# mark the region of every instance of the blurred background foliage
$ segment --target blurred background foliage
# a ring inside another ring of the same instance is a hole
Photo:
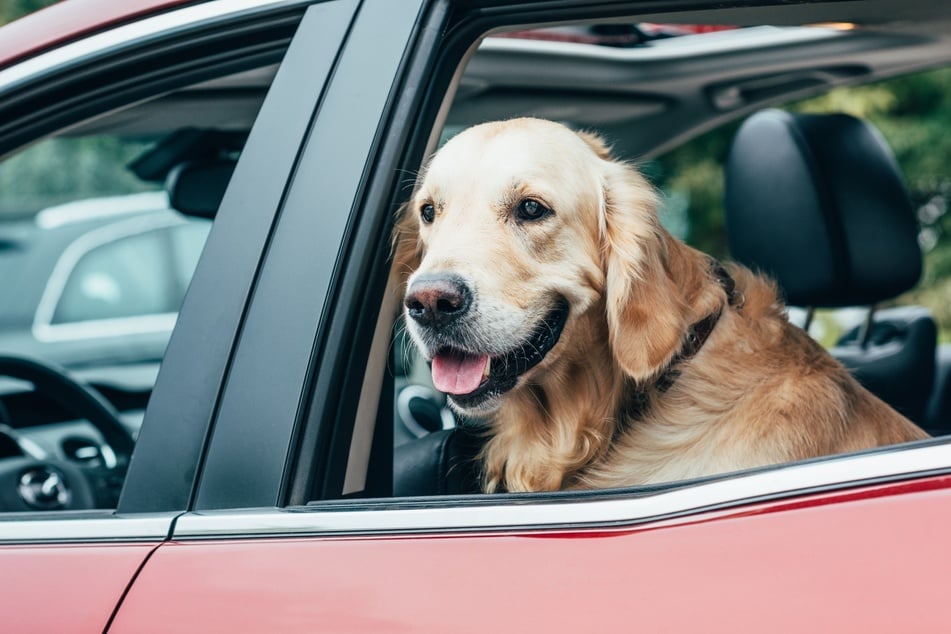
[[[920,225],[919,241],[925,254],[925,269],[920,285],[893,303],[900,304],[920,304],[930,308],[940,325],[942,341],[951,342],[951,216],[947,213],[951,187],[949,168],[951,146],[951,69],[940,69],[862,86],[839,88],[823,95],[786,106],[790,110],[800,112],[845,112],[868,120],[879,129],[891,147],[902,170]],[[723,222],[723,168],[738,122],[709,132],[646,165],[646,171],[666,195],[664,222],[676,233],[698,248],[722,258],[729,258]]]
[[[0,220],[28,217],[47,207],[94,197],[122,195],[159,189],[161,184],[140,181],[127,166],[153,146],[152,139],[134,139],[105,136],[51,138],[41,141],[0,162]]]
[[[0,24],[8,22],[49,5],[53,4],[57,0],[0,0]]]
[[[0,163],[0,218],[6,219],[32,215],[43,208],[80,199],[100,196],[119,195],[155,189],[155,184],[141,182],[126,166],[137,156],[148,148],[151,140],[134,140],[92,136],[79,138],[66,137],[47,139],[28,148]],[[0,0],[0,25],[50,5],[57,0]]]

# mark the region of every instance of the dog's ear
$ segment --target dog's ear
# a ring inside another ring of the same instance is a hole
[[[598,134],[586,131],[576,131],[576,133],[589,147],[600,158],[606,160],[611,160],[611,149],[602,137]]]
[[[418,217],[410,207],[410,203],[408,202],[400,206],[396,216],[396,222],[393,230],[391,248],[392,262],[389,285],[401,299],[406,290],[405,285],[410,275],[419,267],[422,257],[422,250],[418,232]]]
[[[680,245],[660,225],[657,214],[658,197],[652,186],[631,166],[611,161],[604,161],[603,198],[599,224],[602,242],[602,264],[605,274],[605,302],[611,350],[619,367],[637,382],[647,381],[664,369],[679,350],[689,325],[690,311],[684,293],[674,276],[682,266],[676,259],[682,255]]]

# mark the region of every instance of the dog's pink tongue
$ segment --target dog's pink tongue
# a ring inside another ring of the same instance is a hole
[[[456,395],[468,394],[478,388],[484,378],[484,371],[489,359],[487,355],[472,355],[454,351],[436,354],[433,359],[432,366],[432,376],[434,385],[438,391]]]

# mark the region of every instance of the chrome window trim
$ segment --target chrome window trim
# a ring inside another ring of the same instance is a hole
[[[81,236],[68,245],[60,255],[48,279],[35,313],[32,327],[33,337],[43,342],[107,337],[154,332],[171,332],[177,318],[177,313],[162,313],[58,323],[54,324],[52,320],[72,272],[83,257],[100,247],[126,238],[156,230],[186,224],[186,219],[173,216],[160,216],[149,215],[131,218],[95,229]]]
[[[35,57],[29,58],[0,72],[0,93],[12,90],[37,77],[78,65],[105,53],[111,53],[131,46],[140,45],[152,39],[172,31],[199,24],[206,26],[213,21],[233,18],[263,10],[309,4],[308,0],[214,0],[210,2],[190,6],[125,24],[52,49]]]
[[[899,447],[887,451],[834,457],[812,462],[787,465],[655,493],[627,495],[624,491],[591,499],[572,497],[525,498],[501,500],[486,496],[485,500],[469,498],[462,504],[425,498],[428,506],[408,498],[393,501],[380,509],[348,509],[349,502],[339,502],[330,508],[319,505],[297,508],[187,513],[178,519],[174,529],[174,539],[196,539],[301,535],[322,536],[341,535],[444,533],[479,531],[556,529],[631,526],[664,519],[823,490],[838,489],[951,472],[951,439]]]
[[[133,516],[122,516],[114,515],[94,517],[88,517],[88,512],[84,512],[85,517],[51,517],[47,515],[35,519],[23,514],[8,515],[0,513],[0,546],[7,544],[35,543],[39,544],[50,543],[126,542],[161,541],[167,538],[177,513],[145,514]]]

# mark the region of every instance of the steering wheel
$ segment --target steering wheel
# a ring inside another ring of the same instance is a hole
[[[0,460],[0,511],[80,509],[97,507],[97,502],[117,492],[133,449],[134,440],[122,424],[117,411],[109,402],[93,389],[70,377],[64,370],[47,363],[21,357],[0,356],[0,375],[33,383],[36,391],[47,396],[76,417],[87,420],[96,427],[115,456],[114,465],[98,467],[80,467],[63,460],[19,457]]]

